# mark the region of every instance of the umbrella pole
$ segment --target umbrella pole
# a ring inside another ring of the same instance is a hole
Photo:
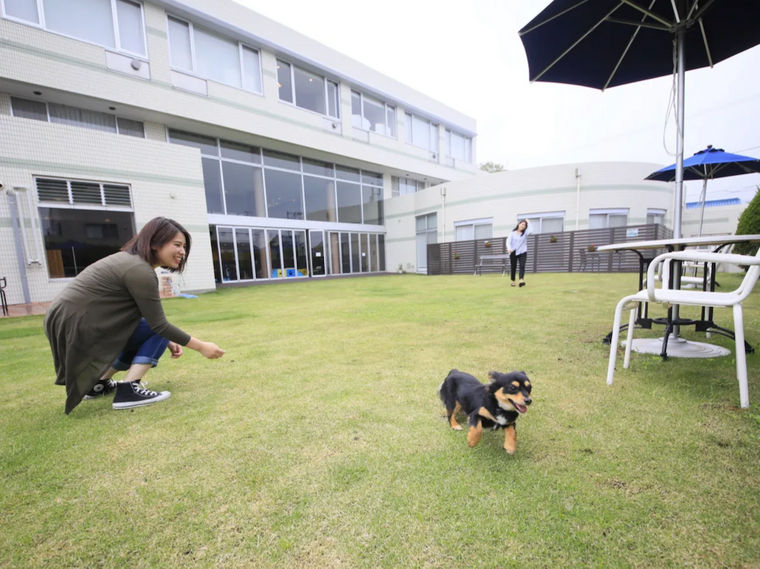
[[[675,194],[674,217],[673,238],[681,238],[682,212],[683,178],[684,118],[685,99],[684,94],[685,79],[684,34],[684,29],[679,29],[677,33],[676,45],[677,59],[677,99],[676,108],[677,132],[675,184]]]
[[[701,238],[702,234],[704,214],[705,209],[706,195],[707,177],[705,177],[703,181],[703,186],[701,196],[701,208],[700,219],[699,232],[698,234]]]
[[[677,115],[677,144],[676,148],[677,154],[676,165],[674,219],[673,238],[681,238],[683,182],[684,117],[685,101],[684,91],[685,79],[684,28],[679,28],[676,35],[677,77],[676,87],[677,93],[676,111]],[[680,289],[681,273],[681,261],[675,261],[676,269],[673,276],[674,286],[676,290]],[[672,317],[674,322],[678,322],[679,316],[679,304],[672,306]],[[673,334],[676,339],[680,336],[680,327],[676,324],[673,329]]]

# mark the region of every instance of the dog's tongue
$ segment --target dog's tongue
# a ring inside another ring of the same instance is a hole
[[[521,404],[514,403],[514,405],[517,411],[522,414],[527,412],[527,406],[519,405]]]

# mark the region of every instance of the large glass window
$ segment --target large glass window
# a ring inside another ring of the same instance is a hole
[[[45,248],[48,270],[50,278],[67,278],[74,277],[92,263],[118,251],[134,234],[133,214],[129,212],[47,207],[39,207],[39,213]]]
[[[445,134],[445,149],[448,156],[456,160],[469,163],[472,162],[472,142],[471,138],[452,130],[446,129]]]
[[[382,188],[363,184],[362,189],[363,205],[362,203],[363,217],[363,223],[368,224],[382,224],[383,216],[383,211]]]
[[[407,143],[427,150],[433,153],[437,153],[439,148],[438,137],[438,125],[426,119],[410,113],[406,113],[405,132]]]
[[[258,209],[257,205],[263,206],[263,202],[258,204],[256,197],[263,195],[263,184],[261,168],[234,162],[222,161],[222,169],[226,210],[227,214],[251,216],[265,216],[265,211]]]
[[[354,127],[372,131],[392,137],[396,137],[396,119],[395,108],[379,100],[356,91],[352,91],[352,123]]]
[[[382,174],[293,155],[243,144],[169,129],[168,136],[170,142],[200,149],[208,213],[291,219],[306,219],[314,221],[382,225],[384,221],[383,178]]]
[[[361,200],[361,188],[359,184],[356,184],[339,181],[337,187],[338,221],[344,223],[362,223]]]
[[[258,51],[241,43],[170,15],[168,19],[168,29],[171,66],[178,70],[194,73],[203,78],[258,93],[262,93],[260,57]]]
[[[141,4],[130,0],[117,0],[112,4],[111,0],[4,0],[5,15],[19,20],[37,25],[42,23],[47,30],[106,47],[144,56],[146,54],[144,28]]]
[[[69,106],[11,97],[11,107],[13,116],[79,127],[137,137],[144,138],[144,126],[141,122],[105,113]]]
[[[311,176],[304,176],[304,184],[306,215],[306,219],[318,221],[337,221],[335,193],[335,182],[332,180]]]
[[[338,93],[338,83],[328,80],[316,73],[303,69],[284,61],[278,60],[277,65],[278,89],[279,99],[294,104],[299,107],[313,111],[321,114],[338,118],[339,114]]]
[[[18,19],[35,24],[39,24],[39,17],[37,3],[35,0],[4,0],[4,7],[6,16]]]
[[[194,27],[194,43],[196,58],[196,72],[202,77],[233,86],[241,86],[241,67],[239,47],[237,43],[200,28]]]
[[[304,219],[304,211],[301,187],[301,176],[298,174],[270,169],[265,169],[265,175],[268,216],[273,218]]]

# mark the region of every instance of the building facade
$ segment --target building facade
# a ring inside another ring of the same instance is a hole
[[[475,171],[475,120],[229,0],[136,1],[128,0],[1,0],[0,39],[0,266],[9,283],[6,291],[11,303],[49,300],[90,262],[114,251],[156,214],[175,218],[188,228],[193,238],[191,261],[176,285],[187,291],[211,290],[219,284],[385,271],[385,204],[393,195],[472,175]]]
[[[528,217],[533,231],[546,232],[641,223],[672,224],[672,185],[642,180],[658,164],[604,163],[554,166],[493,174],[479,173],[476,160],[476,125],[474,119],[229,0],[0,0],[0,276],[7,279],[6,293],[11,304],[49,301],[88,264],[115,251],[150,219],[158,215],[175,218],[192,233],[192,252],[185,273],[172,277],[171,287],[193,293],[221,286],[275,280],[403,271],[426,272],[426,243],[507,235],[518,217]],[[723,214],[710,207],[704,221],[707,232],[734,231],[717,220]],[[684,227],[691,223],[688,210],[684,215]]]

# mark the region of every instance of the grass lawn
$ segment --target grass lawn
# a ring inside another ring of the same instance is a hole
[[[623,371],[621,354],[613,387],[605,384],[608,349],[600,340],[610,330],[615,302],[633,289],[634,274],[528,274],[528,287],[511,289],[503,277],[397,275],[291,283],[232,289],[164,303],[170,320],[200,338],[214,341],[228,351],[223,360],[209,361],[189,349],[178,362],[166,358],[148,377],[150,388],[172,390],[170,400],[133,411],[112,411],[110,399],[84,401],[68,416],[64,416],[64,388],[54,385],[52,361],[39,317],[0,319],[0,568],[149,567],[348,569],[368,568],[760,567],[760,354],[748,355],[751,409],[740,410],[733,356],[708,360],[669,359],[633,354],[631,368]],[[525,370],[533,382],[533,406],[518,422],[518,448],[514,457],[504,453],[502,433],[486,432],[476,449],[466,446],[466,433],[449,429],[436,389],[454,366],[486,380],[488,370]],[[760,294],[756,290],[745,304],[746,337],[760,351]],[[719,310],[715,321],[731,328],[730,311]],[[739,275],[720,275],[726,290],[739,282]],[[733,349],[732,340],[715,335],[710,341]],[[704,335],[685,330],[685,337],[704,340]],[[636,337],[656,336],[657,331],[640,331]]]

